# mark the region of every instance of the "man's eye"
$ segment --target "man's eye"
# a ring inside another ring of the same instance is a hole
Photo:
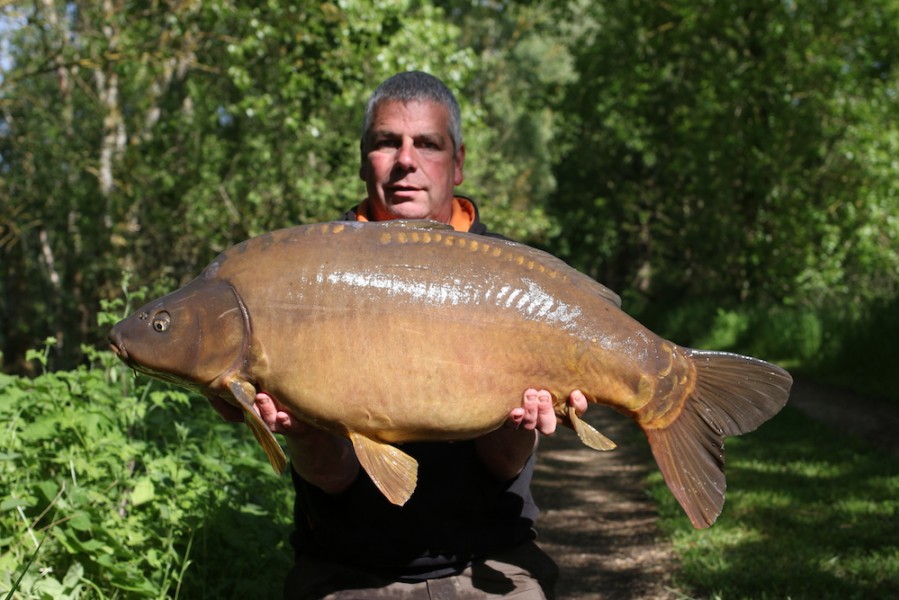
[[[417,148],[421,149],[432,150],[438,150],[442,147],[439,142],[435,140],[426,138],[417,140],[415,144]]]

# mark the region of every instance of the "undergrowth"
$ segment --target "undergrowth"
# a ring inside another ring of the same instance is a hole
[[[219,598],[276,597],[292,557],[285,541],[290,527],[289,482],[273,475],[265,457],[245,428],[222,422],[204,399],[146,380],[135,386],[131,373],[121,367],[109,352],[91,352],[96,366],[44,374],[32,379],[0,374],[0,591],[0,597],[23,599],[108,598]],[[42,360],[39,351],[29,358]]]
[[[899,405],[899,371],[896,367],[894,340],[899,338],[899,297],[891,300],[860,307],[852,314],[828,310],[797,307],[760,308],[743,305],[725,308],[712,303],[694,302],[684,305],[646,311],[639,315],[642,322],[655,332],[677,343],[695,348],[738,352],[780,364],[793,373],[886,399]]]

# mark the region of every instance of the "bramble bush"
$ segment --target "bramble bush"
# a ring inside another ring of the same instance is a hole
[[[223,422],[203,399],[147,379],[137,383],[111,353],[88,350],[96,366],[42,374],[32,379],[0,374],[0,559],[0,594],[16,598],[142,597],[179,598],[276,597],[291,557],[287,543],[291,496],[286,479],[276,477],[246,428]],[[32,351],[28,358],[46,363],[47,351]]]

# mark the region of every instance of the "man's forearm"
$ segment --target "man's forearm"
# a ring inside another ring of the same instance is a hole
[[[506,481],[515,477],[522,471],[530,456],[536,448],[538,443],[538,435],[535,430],[513,429],[502,427],[475,440],[475,446],[481,461],[484,465],[497,480]]]
[[[358,475],[360,467],[351,443],[349,439],[319,430],[311,428],[300,436],[287,436],[287,445],[292,467],[304,480],[328,493],[335,494],[345,491],[355,480]]]

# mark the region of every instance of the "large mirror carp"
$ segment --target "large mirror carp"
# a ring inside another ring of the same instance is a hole
[[[457,440],[478,437],[501,426],[528,387],[552,392],[557,413],[591,448],[608,449],[615,445],[568,409],[566,400],[572,390],[580,389],[592,403],[604,404],[634,419],[644,431],[667,484],[696,528],[714,523],[724,503],[724,437],[751,431],[783,408],[793,379],[778,366],[735,354],[688,349],[661,338],[622,311],[617,294],[548,254],[521,244],[456,231],[424,220],[374,223],[326,223],[279,230],[242,242],[219,255],[198,277],[180,289],[145,305],[111,329],[110,340],[116,355],[136,370],[237,404],[278,473],[287,461],[275,438],[251,408],[258,390],[271,394],[297,418],[351,440],[362,467],[391,502],[401,505],[415,492],[417,463],[394,444],[412,441]]]

